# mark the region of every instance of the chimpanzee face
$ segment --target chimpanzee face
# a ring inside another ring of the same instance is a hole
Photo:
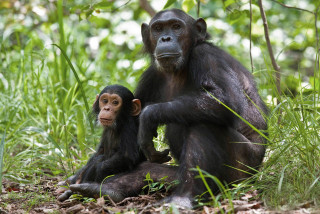
[[[99,104],[100,112],[98,116],[98,120],[101,125],[105,127],[108,127],[115,123],[116,120],[122,105],[122,98],[117,94],[104,93],[100,96],[99,100]]]
[[[109,85],[104,88],[101,93],[96,95],[96,100],[93,105],[93,112],[95,113],[98,123],[105,128],[113,128],[117,129],[119,124],[125,124],[130,117],[134,116],[134,117],[139,115],[141,111],[141,103],[139,99],[134,99],[134,96],[131,91],[124,87],[120,85]]]
[[[177,72],[184,68],[186,64],[190,50],[193,44],[200,39],[202,41],[206,34],[206,24],[203,19],[194,20],[193,18],[183,13],[179,13],[176,11],[164,11],[155,16],[151,21],[150,25],[144,24],[142,26],[142,35],[144,43],[147,49],[153,57],[158,70],[166,72]]]

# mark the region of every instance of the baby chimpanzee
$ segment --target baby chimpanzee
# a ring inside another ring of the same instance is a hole
[[[68,184],[97,183],[102,183],[103,179],[111,175],[117,174],[121,172],[132,170],[138,164],[146,159],[140,150],[137,142],[138,122],[138,116],[141,111],[141,105],[140,100],[135,99],[131,91],[124,87],[119,85],[111,85],[104,88],[99,95],[97,95],[96,100],[93,106],[93,111],[96,116],[98,123],[102,125],[104,129],[99,146],[96,152],[89,160],[86,165],[79,170],[76,174],[68,178],[64,183]],[[68,190],[57,199],[61,201],[66,200],[72,194],[72,190]]]

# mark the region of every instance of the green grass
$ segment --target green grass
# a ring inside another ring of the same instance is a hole
[[[286,206],[291,207],[306,201],[312,201],[319,206],[320,190],[320,141],[319,137],[320,131],[320,127],[319,100],[314,98],[319,96],[318,92],[307,95],[301,92],[300,95],[293,99],[288,97],[284,97],[279,105],[271,112],[269,133],[271,141],[269,142],[267,157],[262,171],[260,175],[260,182],[258,184],[262,191],[262,197],[269,206],[276,207]],[[277,118],[281,118],[279,124]]]
[[[0,134],[1,138],[0,149],[0,168],[3,172],[3,177],[13,180],[28,182],[25,178],[29,175],[37,175],[49,172],[53,175],[62,174],[69,176],[81,165],[85,163],[93,152],[99,140],[101,132],[99,128],[93,129],[90,111],[96,95],[107,84],[120,83],[131,89],[136,85],[131,83],[136,81],[143,69],[135,70],[131,68],[122,69],[117,66],[118,59],[123,58],[123,52],[128,52],[128,57],[132,66],[135,60],[142,56],[138,54],[141,49],[141,45],[129,50],[128,46],[119,47],[111,42],[111,36],[105,37],[101,43],[101,47],[96,57],[90,57],[85,49],[85,42],[88,37],[96,35],[96,32],[88,31],[91,26],[90,20],[84,21],[80,24],[76,21],[62,17],[62,7],[63,1],[59,0],[56,10],[50,20],[35,31],[30,31],[28,27],[18,23],[13,24],[7,19],[0,18],[6,26],[5,33],[6,37],[1,37],[0,68]],[[97,20],[102,25],[108,24],[108,20]],[[52,30],[58,22],[58,31]],[[44,39],[39,35],[45,35],[49,38]],[[114,26],[110,26],[109,30],[113,30]]]

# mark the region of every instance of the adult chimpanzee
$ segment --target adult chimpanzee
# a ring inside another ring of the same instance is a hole
[[[180,183],[176,190],[167,201],[190,207],[194,196],[205,192],[205,187],[200,179],[194,179],[196,172],[188,170],[197,166],[220,179],[229,183],[248,177],[252,172],[251,168],[257,168],[261,163],[265,153],[264,139],[224,105],[226,105],[259,130],[267,130],[267,125],[263,115],[267,113],[267,109],[258,94],[252,75],[234,58],[217,47],[207,42],[209,35],[206,30],[206,22],[201,18],[196,20],[179,9],[160,11],[152,19],[149,24],[142,24],[142,35],[144,46],[151,59],[151,65],[143,74],[136,90],[135,97],[141,100],[143,108],[140,118],[138,140],[145,155],[152,162],[163,162],[167,157],[167,152],[159,152],[155,150],[152,141],[153,136],[159,124],[166,124],[166,137],[172,154],[179,162],[178,176]],[[208,180],[211,188],[217,191],[217,187],[213,182]],[[249,171],[248,175],[245,171]]]
[[[125,87],[118,85],[112,85],[104,88],[99,95],[97,95],[96,100],[93,106],[93,112],[96,114],[97,120],[104,128],[99,147],[94,155],[89,160],[86,165],[82,168],[73,176],[67,179],[66,183],[71,184],[90,183],[94,182],[101,183],[105,177],[122,172],[132,170],[136,165],[145,160],[144,156],[140,150],[137,141],[138,124],[137,117],[141,111],[141,105],[140,100],[134,98],[133,94]],[[60,200],[66,200],[72,193],[71,191],[67,191],[57,199]]]

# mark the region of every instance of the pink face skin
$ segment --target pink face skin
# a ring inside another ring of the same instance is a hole
[[[100,96],[99,103],[100,112],[98,116],[98,119],[101,125],[105,127],[108,127],[112,125],[116,120],[117,115],[122,105],[122,99],[119,95],[115,94],[114,94],[105,93]]]

